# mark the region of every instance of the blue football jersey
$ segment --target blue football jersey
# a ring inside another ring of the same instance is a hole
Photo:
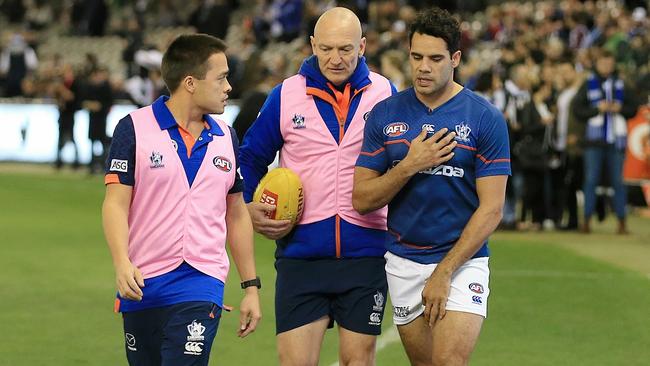
[[[457,144],[454,157],[443,164],[420,172],[411,178],[389,204],[388,223],[390,238],[386,248],[394,254],[421,263],[439,263],[459,238],[464,228],[479,205],[476,183],[477,178],[498,175],[511,175],[507,125],[502,114],[486,100],[469,90],[464,89],[438,108],[432,110],[417,99],[414,89],[410,88],[381,102],[374,107],[367,119],[362,149],[356,165],[384,173],[406,157],[411,141],[425,128],[429,136],[443,128],[456,132]],[[473,258],[484,257],[489,255],[486,241]]]

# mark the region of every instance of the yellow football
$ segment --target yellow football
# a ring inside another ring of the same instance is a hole
[[[253,201],[276,205],[276,210],[267,216],[272,219],[281,220],[291,220],[293,224],[300,220],[303,211],[304,203],[303,187],[299,177],[294,172],[287,168],[276,168],[266,174],[259,183],[254,193]]]

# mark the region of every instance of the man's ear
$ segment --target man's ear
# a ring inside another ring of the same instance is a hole
[[[451,63],[453,68],[455,68],[458,66],[459,66],[461,58],[461,52],[462,51],[458,50],[452,54],[451,57]]]
[[[196,80],[190,75],[184,77],[181,83],[182,87],[187,91],[190,93],[194,93],[196,86],[195,84]]]

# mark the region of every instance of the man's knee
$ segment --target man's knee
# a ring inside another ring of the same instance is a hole
[[[359,345],[359,347],[354,349],[346,348],[341,348],[340,353],[340,366],[371,366],[375,364],[375,344],[373,341],[372,343]]]
[[[279,361],[281,366],[317,366],[319,362],[318,354],[311,354],[296,352],[284,352],[279,350],[278,354],[279,356]]]
[[[280,364],[283,366],[318,366],[321,344],[329,319],[325,317],[315,322],[305,325],[277,335],[277,347]]]
[[[447,352],[442,352],[434,353],[432,359],[432,366],[464,366],[468,364],[469,358],[469,354],[466,355],[456,350],[451,350]]]

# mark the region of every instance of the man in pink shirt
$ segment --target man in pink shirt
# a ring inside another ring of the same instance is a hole
[[[103,226],[115,269],[118,292],[115,310],[123,313],[127,359],[130,365],[207,365],[211,346],[216,333],[223,304],[223,290],[229,268],[229,261],[225,246],[227,241],[241,278],[245,294],[240,307],[240,338],[254,331],[261,317],[258,290],[261,284],[255,270],[252,224],[242,197],[243,184],[237,172],[237,136],[223,121],[212,119],[208,114],[223,113],[231,87],[227,80],[228,70],[224,42],[211,36],[196,34],[179,36],[169,47],[162,60],[162,76],[172,97],[161,97],[151,105],[134,111],[121,120],[115,130],[106,166],[106,195],[103,207]]]

